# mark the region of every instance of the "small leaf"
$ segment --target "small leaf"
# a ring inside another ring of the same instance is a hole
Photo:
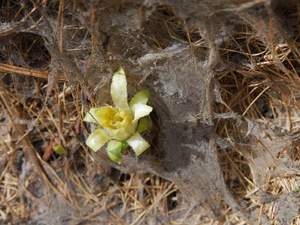
[[[123,148],[125,147],[123,143],[119,141],[112,140],[108,143],[107,148],[107,153],[109,158],[113,161],[119,164],[121,163],[122,153]]]
[[[59,155],[63,155],[67,153],[66,149],[61,145],[59,144],[57,144],[53,146],[53,148],[54,152],[58,154]]]
[[[86,141],[87,146],[89,146],[92,150],[96,152],[97,151],[108,141],[110,140],[110,138],[105,132],[105,131],[99,128],[93,132],[93,133],[89,135],[88,139]]]
[[[146,116],[146,117],[141,118],[139,121],[137,129],[137,132],[142,133],[146,131],[151,130],[153,125],[152,118],[151,120],[150,116]]]
[[[140,155],[146,150],[150,147],[150,145],[139,133],[135,133],[134,135],[127,140],[128,145],[132,148],[135,153],[136,156],[138,156]]]
[[[125,109],[129,108],[128,104],[127,91],[127,82],[126,78],[125,73],[122,67],[120,67],[113,75],[112,79],[111,88],[111,94],[113,102],[115,106],[121,108],[125,108]]]
[[[134,121],[138,121],[141,118],[147,116],[151,113],[153,109],[152,107],[141,103],[136,103],[138,104],[133,105],[132,109],[134,113]]]
[[[138,103],[147,104],[148,101],[150,96],[150,92],[148,90],[144,89],[145,90],[142,90],[136,93],[132,98],[129,104],[130,106],[131,107],[136,104]]]

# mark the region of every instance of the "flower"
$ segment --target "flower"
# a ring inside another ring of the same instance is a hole
[[[152,112],[153,108],[147,104],[150,95],[149,91],[145,90],[140,91],[134,95],[130,102],[128,104],[127,87],[127,83],[125,73],[122,67],[113,74],[111,86],[111,94],[114,106],[106,106],[95,108],[91,108],[84,118],[84,121],[97,124],[97,128],[91,133],[85,143],[94,151],[97,151],[107,144],[106,150],[109,157],[114,162],[120,163],[123,151],[130,145],[137,157],[150,147],[149,143],[139,134],[150,128],[152,123],[149,114]]]

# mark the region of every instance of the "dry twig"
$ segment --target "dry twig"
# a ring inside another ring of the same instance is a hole
[[[30,76],[43,79],[48,79],[49,72],[47,71],[41,71],[28,68],[21,67],[8,64],[0,63],[0,72],[7,73],[13,73],[21,75]],[[66,79],[60,75],[57,79],[59,81],[63,81]]]

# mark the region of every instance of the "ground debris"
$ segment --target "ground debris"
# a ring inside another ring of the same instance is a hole
[[[259,214],[264,210],[269,212],[259,222],[267,224],[276,218],[282,224],[289,224],[296,217],[298,197],[295,192],[299,186],[299,77],[299,0],[264,0],[258,1],[210,0],[153,0],[141,1],[129,0],[99,1],[87,0],[34,1],[29,2],[7,0],[0,2],[0,80],[1,84],[0,143],[0,220],[13,223],[76,224],[200,224],[212,224],[212,218],[230,224],[256,221]],[[112,73],[120,66],[124,67],[128,76],[129,94],[142,87],[148,88],[152,95],[154,130],[148,137],[151,142],[152,149],[138,159],[127,153],[121,166],[111,164],[103,152],[93,154],[84,144],[89,128],[82,120],[83,113],[91,107],[109,103],[109,83]],[[68,154],[58,155],[49,150],[42,160],[44,149],[53,144],[53,139],[68,149]],[[275,216],[271,204],[279,206]]]

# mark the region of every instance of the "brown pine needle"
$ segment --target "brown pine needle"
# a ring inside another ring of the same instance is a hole
[[[36,77],[37,78],[48,79],[49,72],[47,71],[41,71],[28,68],[21,67],[8,64],[0,63],[0,72],[9,73],[13,73],[21,75]],[[57,77],[58,82],[59,81],[63,81],[66,79],[61,75]]]

